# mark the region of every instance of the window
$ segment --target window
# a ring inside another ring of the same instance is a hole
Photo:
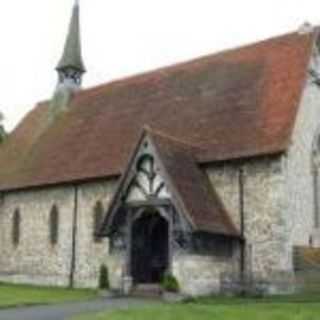
[[[59,219],[59,214],[58,209],[56,205],[54,205],[51,210],[50,215],[49,221],[50,237],[50,241],[52,245],[56,245],[58,243],[58,239]]]
[[[103,220],[103,213],[104,211],[102,203],[99,201],[98,201],[95,206],[94,209],[94,220],[93,233],[93,237],[95,242],[98,243],[102,241],[102,238],[97,235],[97,233],[101,227]]]
[[[193,235],[193,248],[196,253],[202,255],[212,255],[217,257],[226,258],[231,258],[233,254],[233,239],[227,237],[209,234],[204,232],[200,232]]]
[[[21,217],[19,209],[16,209],[13,216],[12,233],[12,241],[15,246],[18,246],[20,241],[20,233]]]

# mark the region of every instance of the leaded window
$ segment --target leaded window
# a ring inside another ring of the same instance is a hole
[[[192,244],[194,253],[202,255],[212,255],[218,257],[224,258],[228,258],[232,257],[233,253],[233,242],[231,238],[220,236],[214,235],[207,233],[201,232],[193,234],[192,239],[193,243]]]
[[[99,231],[101,227],[103,220],[103,213],[104,209],[102,204],[99,200],[95,205],[94,210],[94,222],[93,231],[94,229],[93,237],[95,242],[98,243],[102,241],[102,239],[98,234]]]
[[[59,213],[58,209],[56,205],[54,205],[51,210],[50,215],[49,230],[50,228],[50,241],[52,245],[56,245],[58,243],[59,231]]]
[[[13,215],[12,232],[12,241],[15,246],[18,246],[20,241],[20,237],[21,219],[20,210],[18,209],[16,209]]]

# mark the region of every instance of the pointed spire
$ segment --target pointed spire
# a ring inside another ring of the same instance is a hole
[[[82,57],[81,50],[80,27],[80,11],[79,0],[75,0],[75,4],[74,4],[72,16],[69,28],[69,31],[65,45],[63,54],[61,59],[56,69],[59,71],[63,70],[67,68],[71,68],[83,73],[85,72],[85,69]]]
[[[51,101],[50,116],[51,121],[62,111],[67,109],[74,92],[80,89],[82,81],[82,77],[85,72],[85,69],[81,53],[80,24],[80,15],[79,0],[76,0],[74,5],[68,33],[62,57],[56,69],[58,73],[58,83]]]

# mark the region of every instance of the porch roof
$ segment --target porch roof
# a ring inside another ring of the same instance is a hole
[[[165,171],[165,177],[168,187],[172,194],[171,200],[174,206],[184,214],[194,230],[235,237],[240,237],[240,232],[233,223],[219,196],[209,181],[208,177],[202,169],[198,165],[194,155],[197,148],[192,146],[177,139],[153,130],[146,128],[143,133],[135,150],[136,153],[139,149],[139,145],[144,141],[144,137],[148,136],[153,145]],[[121,200],[122,189],[125,184],[126,176],[129,172],[131,163],[135,156],[134,152],[120,183],[107,215],[102,229],[102,233],[108,228],[108,224],[112,223],[112,215],[117,213],[112,211],[120,207],[115,203]]]

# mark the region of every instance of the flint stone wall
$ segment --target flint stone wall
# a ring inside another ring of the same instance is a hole
[[[284,208],[284,178],[281,157],[270,157],[257,159],[239,163],[225,163],[216,167],[212,166],[207,168],[207,172],[212,185],[220,196],[234,223],[240,231],[241,211],[241,188],[243,193],[244,236],[246,240],[246,272],[253,273],[260,276],[266,276],[272,271],[278,271],[291,270],[291,266],[289,262],[289,234],[286,215]],[[240,170],[243,172],[242,185],[241,187]]]
[[[179,283],[182,294],[189,296],[200,296],[204,295],[217,294],[221,292],[221,279],[223,274],[228,273],[239,275],[239,253],[240,253],[238,245],[235,242],[232,256],[228,257],[222,257],[205,255],[189,254],[176,252],[173,257],[172,266],[172,271]]]
[[[22,282],[36,284],[56,285],[67,286],[69,282],[71,257],[70,250],[72,243],[72,229],[74,198],[73,188],[66,187],[49,190],[38,190],[34,191],[9,193],[2,196],[2,202],[0,216],[0,270],[1,280],[11,280],[15,282]],[[52,246],[49,237],[49,216],[51,208],[55,203],[59,208],[60,218],[59,229],[59,240],[57,245]],[[20,210],[21,219],[20,238],[19,244],[15,246],[12,240],[12,227],[13,215],[16,209]]]
[[[313,146],[320,133],[320,88],[309,81],[307,85],[304,93],[293,133],[293,137],[291,146],[284,160],[285,188],[286,200],[285,209],[287,213],[290,232],[290,241],[293,246],[307,246],[313,242],[313,245],[320,247],[320,229],[315,227],[315,215],[320,213],[315,210],[315,202],[320,200],[320,194],[315,195],[314,190],[314,184],[313,161],[312,156]],[[320,190],[320,175],[318,175],[319,192]],[[319,171],[319,165],[317,170]]]
[[[116,187],[117,180],[110,180],[105,182],[83,184],[78,187],[78,207],[76,243],[76,258],[75,281],[75,285],[78,287],[98,287],[98,282],[101,264],[108,265],[109,261],[109,241],[106,237],[100,241],[96,242],[94,238],[95,226],[94,215],[95,217],[94,209],[98,201],[101,202],[105,212],[109,206]]]
[[[73,217],[76,196],[74,186],[3,194],[0,218],[0,235],[2,244],[0,248],[0,274],[3,280],[30,283],[67,286],[69,282],[71,265]],[[286,254],[285,238],[283,239],[282,203],[283,181],[279,159],[266,159],[243,164],[244,173],[245,235],[251,245],[251,257],[247,262],[248,267],[257,272],[267,273],[272,265],[276,269],[287,268],[286,263],[282,262]],[[117,185],[115,179],[104,182],[85,184],[78,186],[78,212],[77,216],[75,286],[80,287],[94,287],[98,286],[99,268],[104,262],[109,268],[111,287],[121,289],[123,276],[125,272],[125,258],[123,254],[109,254],[108,238],[99,243],[94,243],[94,208],[97,201],[101,201],[106,210]],[[233,258],[224,260],[206,256],[186,255],[175,256],[173,260],[173,270],[182,285],[184,291],[192,295],[219,292],[221,274],[231,271],[239,273],[239,250]],[[212,166],[207,170],[210,180],[223,200],[235,223],[239,227],[240,222],[238,165],[226,165],[222,166]],[[54,204],[58,207],[60,216],[58,245],[52,246],[49,240],[49,213]],[[12,243],[12,217],[16,207],[21,211],[21,237],[19,245],[16,249]]]
[[[1,198],[0,219],[0,281],[58,286],[68,286],[70,282],[74,214],[76,193],[75,187],[64,186],[30,191],[13,192],[2,194]],[[97,201],[101,201],[106,209],[115,189],[115,180],[110,181],[82,185],[78,186],[78,208],[76,229],[75,282],[75,287],[97,287],[100,265],[106,262],[108,253],[108,239],[98,243],[94,242],[94,208]],[[53,205],[57,206],[59,213],[59,220],[58,243],[53,246],[50,241],[49,216]],[[21,218],[20,239],[18,247],[14,245],[12,239],[12,226],[13,214],[16,209],[20,210]]]

